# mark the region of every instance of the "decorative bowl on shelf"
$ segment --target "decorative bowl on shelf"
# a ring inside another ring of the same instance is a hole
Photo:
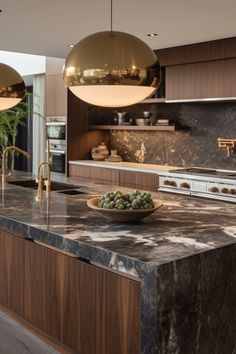
[[[92,209],[93,209],[101,215],[110,220],[116,222],[121,222],[126,223],[133,222],[137,222],[151,214],[161,207],[163,205],[162,202],[158,201],[159,200],[154,200],[154,207],[149,209],[124,210],[111,209],[103,208],[99,206],[100,197],[97,197],[87,200],[87,205]]]
[[[151,119],[147,118],[136,118],[135,121],[136,125],[141,126],[146,126],[150,125],[151,121]]]

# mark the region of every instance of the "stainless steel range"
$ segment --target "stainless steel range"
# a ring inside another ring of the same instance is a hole
[[[168,172],[164,172],[159,175],[159,190],[162,191],[197,196],[207,198],[217,199],[236,203],[236,171],[227,171],[211,169],[199,168],[192,168],[180,169],[182,168]]]

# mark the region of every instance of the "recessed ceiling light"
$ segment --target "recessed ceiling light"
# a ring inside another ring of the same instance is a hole
[[[68,44],[67,47],[72,48],[74,47],[74,44]]]
[[[156,33],[148,33],[147,36],[152,37],[158,36],[158,34]]]

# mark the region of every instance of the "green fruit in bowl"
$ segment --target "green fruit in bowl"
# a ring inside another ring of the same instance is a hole
[[[100,199],[99,206],[102,208],[106,209],[127,210],[139,210],[150,209],[154,208],[154,203],[152,199],[151,193],[147,192],[143,193],[137,190],[138,191],[133,191],[129,193],[125,193],[125,194],[119,191],[111,192],[109,192],[103,195]]]

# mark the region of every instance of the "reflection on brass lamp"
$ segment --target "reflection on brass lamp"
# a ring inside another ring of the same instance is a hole
[[[97,32],[86,37],[76,44],[67,57],[63,71],[63,79],[67,87],[78,97],[84,101],[94,105],[105,107],[118,107],[129,106],[145,99],[155,92],[158,83],[157,60],[156,54],[153,51],[147,44],[138,38],[128,33],[116,31],[113,30],[113,19],[112,0],[111,1],[111,24],[110,31]]]
[[[6,64],[0,63],[0,111],[4,110],[9,109],[17,105],[24,97],[26,92],[25,91],[25,84],[20,74],[14,69]]]
[[[218,138],[218,146],[221,148],[226,148],[227,152],[227,157],[230,157],[234,151],[234,149],[236,145],[236,139],[230,139],[222,138]]]

